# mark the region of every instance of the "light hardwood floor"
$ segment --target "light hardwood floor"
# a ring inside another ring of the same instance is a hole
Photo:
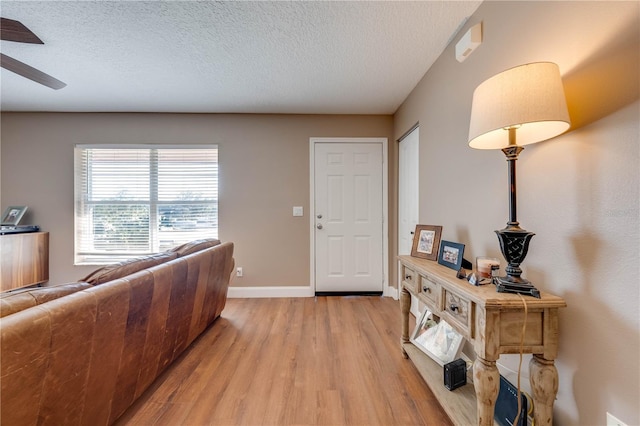
[[[410,361],[403,359],[400,349],[400,319],[399,302],[392,299],[372,296],[330,296],[311,298],[265,299],[229,299],[221,317],[186,351],[118,421],[118,425],[417,425],[451,425],[450,421]]]

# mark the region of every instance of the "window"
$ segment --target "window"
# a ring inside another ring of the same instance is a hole
[[[218,238],[218,151],[215,145],[180,146],[126,145],[105,146],[101,145],[77,145],[75,151],[75,264],[106,264],[145,254],[160,252],[182,243],[201,238]]]

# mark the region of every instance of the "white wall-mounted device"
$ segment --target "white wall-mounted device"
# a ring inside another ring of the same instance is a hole
[[[455,47],[456,58],[459,62],[463,62],[466,58],[470,56],[473,51],[482,43],[482,21],[469,29],[464,35],[458,42]]]

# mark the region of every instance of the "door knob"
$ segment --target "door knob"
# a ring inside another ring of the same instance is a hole
[[[317,224],[316,228],[317,226],[317,230],[318,228],[319,230],[323,229],[323,228],[322,224]]]
[[[322,214],[318,214],[317,217],[319,219],[320,219],[324,216]]]

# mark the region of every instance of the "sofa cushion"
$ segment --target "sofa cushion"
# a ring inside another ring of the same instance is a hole
[[[220,244],[220,239],[201,239],[199,240],[195,240],[170,249],[169,252],[176,252],[178,257],[182,257]]]
[[[178,254],[172,251],[140,257],[135,258],[110,265],[105,266],[96,270],[86,277],[80,280],[95,285],[102,284],[131,274],[169,261],[178,257]]]
[[[48,311],[39,308],[25,310],[4,318],[0,322],[0,365],[1,389],[0,396],[1,400],[0,423],[4,425],[33,425],[42,424],[40,415],[40,403],[43,393],[43,384],[47,369],[51,347],[51,323]]]
[[[52,286],[40,287],[24,289],[0,294],[0,318],[46,302],[92,287],[90,284],[83,282],[70,283]]]

